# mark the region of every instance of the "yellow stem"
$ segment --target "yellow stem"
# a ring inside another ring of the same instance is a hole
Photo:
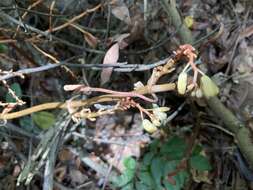
[[[38,105],[19,111],[0,115],[0,119],[9,120],[9,119],[13,119],[21,117],[37,112],[45,110],[56,109],[67,109],[67,103],[65,102],[53,102],[49,103],[46,103]],[[103,95],[101,96],[95,97],[85,100],[81,100],[71,101],[71,107],[75,108],[79,107],[93,105],[91,104],[98,103],[116,101],[120,100],[123,97],[118,97],[114,95]],[[152,93],[170,91],[175,89],[175,84],[173,83],[166,83],[168,84],[154,85],[151,89]],[[150,93],[148,86],[144,86],[137,89],[138,90],[132,91],[132,92],[140,94],[146,94]]]

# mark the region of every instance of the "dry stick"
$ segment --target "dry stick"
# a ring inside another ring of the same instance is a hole
[[[5,10],[9,11],[14,10],[21,10],[21,11],[30,13],[40,15],[46,16],[50,16],[50,15],[49,13],[43,12],[38,11],[29,9],[29,6],[28,9],[20,7],[12,7],[8,6],[10,7],[0,7],[0,11],[5,11]],[[71,15],[54,14],[51,15],[51,16],[56,17],[66,17]]]
[[[235,134],[235,140],[238,146],[242,152],[243,154],[249,162],[249,163],[252,169],[253,167],[253,145],[250,131],[242,122],[238,120],[232,112],[224,106],[220,100],[216,97],[212,97],[208,99],[206,99],[208,105],[212,110],[224,123],[227,128]],[[181,32],[179,32],[180,37],[183,43],[188,43],[194,40],[192,38],[189,34],[189,30],[185,27],[181,27]],[[172,11],[166,11],[173,21],[174,26],[177,27],[177,23],[176,25],[175,22],[178,22],[177,18],[179,14],[176,7],[172,6],[169,8],[174,10]],[[163,2],[170,1],[176,1],[172,0],[163,0]],[[185,37],[188,36],[187,38]]]
[[[59,67],[60,66],[65,65],[71,67],[81,68],[98,70],[102,69],[106,67],[114,67],[113,71],[119,72],[123,72],[142,71],[149,70],[159,66],[163,65],[167,63],[167,61],[171,59],[169,56],[168,58],[166,58],[157,62],[145,65],[139,64],[128,64],[124,63],[110,64],[76,64],[68,63],[67,60],[63,61],[59,63],[53,64],[49,63],[46,65],[45,65],[38,67],[23,69],[13,72],[6,74],[8,75],[0,76],[0,80],[6,80],[11,78],[16,77],[20,75],[33,73],[37,72],[41,72],[47,70]]]
[[[44,1],[42,0],[38,0],[35,2],[27,8],[27,10],[31,10],[34,6],[35,7],[42,2]],[[13,38],[15,38],[20,28],[20,25],[18,25],[15,33]],[[20,17],[23,19],[25,19],[26,15],[27,17],[28,12],[27,11]]]
[[[54,57],[48,53],[41,49],[37,46],[35,44],[31,43],[32,46],[41,53],[45,56],[49,58],[55,62],[55,63],[59,64],[61,62],[58,60]],[[68,74],[69,73],[72,78],[77,80],[77,78],[73,72],[68,68],[64,65],[61,66],[65,69],[65,70]]]
[[[48,53],[43,50],[33,43],[30,44],[38,51],[46,57],[50,59],[56,63],[60,63],[60,61],[58,61],[55,57]]]
[[[45,33],[52,32],[54,32],[62,29],[70,25],[76,21],[80,19],[90,13],[94,12],[103,6],[102,5],[101,3],[99,4],[93,8],[91,9],[86,10],[80,14],[71,19],[65,23],[61,25],[51,29],[50,30],[46,30]],[[37,37],[36,35],[37,38],[41,37],[41,35],[40,33]]]
[[[77,45],[63,39],[57,37],[47,32],[42,31],[38,29],[27,24],[26,23],[26,28],[31,31],[37,33],[41,36],[44,36],[48,38],[51,38],[59,42],[74,48],[80,49],[89,52],[100,54],[104,54],[104,52],[99,50],[96,50],[92,49]],[[13,23],[17,25],[20,25],[24,27],[24,24],[21,22],[12,17],[5,13],[0,11],[0,17],[2,17]],[[10,42],[15,43],[18,41],[16,40],[6,39],[8,40],[0,40],[1,44],[3,41],[7,43],[7,42],[10,43]],[[35,37],[29,39],[25,39],[25,41],[35,41],[39,39],[34,39],[34,38]]]
[[[53,9],[55,5],[55,0],[51,3],[50,10],[49,23],[49,31],[51,34],[52,30],[52,15],[51,17]]]
[[[58,64],[50,64],[38,67],[25,69],[22,69],[16,72],[12,72],[7,74],[3,76],[0,76],[0,81],[2,80],[6,80],[12,78],[26,74],[34,73],[39,72],[45,71],[51,69],[58,67],[62,65],[64,65],[60,63]]]

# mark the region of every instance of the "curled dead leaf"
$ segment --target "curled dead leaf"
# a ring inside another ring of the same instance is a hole
[[[113,6],[112,9],[112,14],[117,18],[129,25],[130,23],[131,25],[131,20],[128,8],[125,3],[115,3],[117,4]]]
[[[87,31],[84,35],[84,38],[85,40],[89,45],[90,46],[93,48],[96,48],[98,43],[98,39],[90,33],[88,32]]]

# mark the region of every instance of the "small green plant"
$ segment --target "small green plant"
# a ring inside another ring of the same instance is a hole
[[[41,129],[46,130],[53,126],[53,125],[55,122],[55,118],[54,114],[50,113],[51,112],[42,111],[40,112],[34,113],[32,116],[32,118],[35,124]]]
[[[138,162],[134,159],[130,157],[126,158],[124,161],[125,170],[122,174],[113,180],[113,184],[117,187],[123,190],[165,190],[179,190],[183,188],[190,175],[186,167],[180,167],[182,164],[182,159],[184,159],[185,152],[187,148],[187,144],[183,139],[176,136],[171,138],[164,143],[162,143],[156,140],[151,144],[148,152],[144,155],[143,159]],[[199,172],[208,171],[212,169],[209,162],[206,157],[201,154],[202,150],[201,146],[197,145],[194,149],[189,159],[189,166],[191,170],[195,170]]]
[[[114,185],[118,187],[120,187],[125,190],[132,190],[134,185],[133,183],[134,181],[136,166],[137,163],[136,162],[132,157],[128,157],[124,159],[124,163],[125,169],[123,173],[119,176],[113,180]]]

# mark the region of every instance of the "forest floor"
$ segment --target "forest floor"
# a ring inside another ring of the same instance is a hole
[[[253,150],[252,146],[253,116],[253,2],[249,0],[208,0],[186,0],[182,1],[168,0],[153,1],[93,0],[72,0],[50,1],[36,0],[12,1],[0,0],[0,104],[1,108],[0,145],[0,190],[47,189],[62,190],[80,189],[167,190],[205,190],[209,189],[222,190],[253,189]]]

